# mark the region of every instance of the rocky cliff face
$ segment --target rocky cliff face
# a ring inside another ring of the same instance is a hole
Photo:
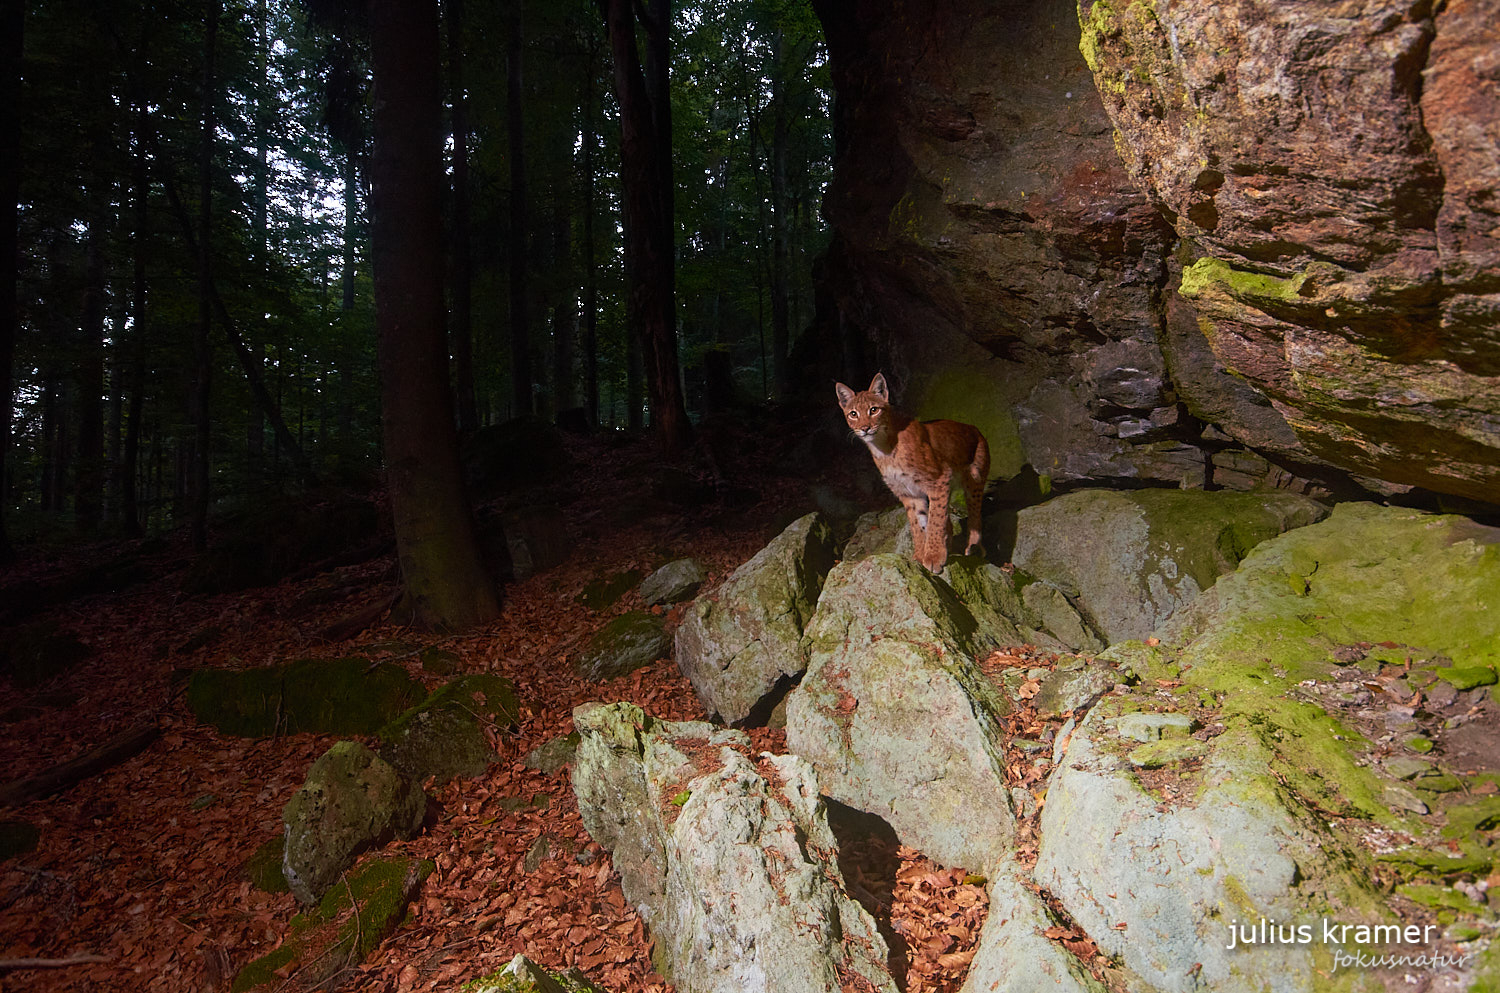
[[[874,344],[864,362],[883,368],[919,412],[969,418],[987,429],[1001,474],[1027,463],[1057,479],[1133,479],[1193,486],[1296,485],[1290,473],[1337,485],[1352,476],[1382,491],[1412,486],[1489,501],[1500,500],[1500,95],[1500,24],[1492,4],[1464,0],[1433,6],[1240,0],[1220,5],[1109,2],[945,5],[932,0],[875,0],[857,5],[819,2],[838,93],[836,175],[825,205],[837,237],[824,269],[824,292],[846,330]]]

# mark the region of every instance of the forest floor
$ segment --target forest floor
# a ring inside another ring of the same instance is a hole
[[[253,887],[243,867],[259,846],[281,833],[281,810],[335,736],[300,734],[264,739],[232,738],[195,722],[182,694],[184,669],[257,666],[303,657],[361,656],[398,661],[431,686],[444,681],[422,671],[416,654],[437,645],[459,656],[459,672],[494,672],[514,680],[524,708],[517,732],[496,737],[500,758],[485,775],[436,787],[424,831],[383,850],[436,861],[404,924],[360,965],[344,974],[337,988],[369,993],[450,990],[499,968],[520,951],[555,971],[574,965],[615,993],[671,990],[650,963],[650,939],[624,897],[609,859],[583,829],[566,769],[546,775],[522,763],[529,751],[572,730],[571,711],[582,702],[629,700],[662,719],[705,719],[699,699],[669,659],[600,685],[573,675],[568,653],[613,616],[643,606],[634,591],[599,612],[577,601],[585,586],[599,577],[690,554],[705,565],[711,589],[811,504],[808,478],[787,462],[789,444],[764,446],[756,430],[701,443],[684,465],[703,476],[734,482],[742,496],[733,504],[658,508],[637,520],[619,521],[618,500],[653,456],[646,444],[570,439],[573,469],[545,486],[501,500],[551,500],[563,506],[576,547],[567,563],[504,587],[503,617],[481,630],[441,639],[380,622],[347,641],[325,642],[316,636],[328,623],[398,592],[393,555],[338,570],[350,598],[307,611],[298,601],[330,576],[216,596],[186,596],[180,586],[191,557],[180,534],[150,554],[154,578],[125,590],[52,605],[45,614],[89,645],[89,658],[40,687],[23,691],[0,679],[0,783],[30,776],[144,724],[161,732],[147,749],[57,795],[0,811],[0,820],[22,820],[41,829],[37,849],[0,863],[0,991],[211,993],[227,989],[234,971],[280,944],[297,907],[289,894],[268,894]],[[987,911],[984,891],[958,867],[937,866],[916,852],[870,837],[850,845],[841,861],[893,945],[893,967],[907,993],[957,990]],[[0,581],[0,590],[47,584],[106,552],[98,546],[32,557]],[[849,488],[863,450],[822,467],[824,485]],[[6,967],[7,960],[97,955],[102,960],[43,970]],[[990,659],[990,666],[1047,664],[1044,656],[1020,648]],[[1018,752],[1011,767],[1018,785],[1030,785],[1042,773]],[[784,750],[778,731],[756,732],[757,748]],[[1016,731],[1039,731],[1034,713],[1015,714]],[[1022,823],[1019,843],[1034,856],[1033,825]],[[668,611],[669,631],[685,607]]]

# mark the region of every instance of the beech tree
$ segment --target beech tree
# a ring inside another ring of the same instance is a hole
[[[457,446],[454,405],[449,386],[445,326],[443,244],[443,132],[437,7],[423,0],[371,0],[370,35],[374,81],[371,228],[382,395],[382,419],[388,487],[405,590],[401,612],[423,628],[452,631],[465,630],[499,616],[499,598],[478,557],[471,514],[464,491]]]

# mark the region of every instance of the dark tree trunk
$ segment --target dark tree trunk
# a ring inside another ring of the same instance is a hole
[[[207,548],[207,518],[210,499],[210,390],[212,367],[210,332],[212,317],[212,171],[215,130],[214,100],[216,92],[215,54],[220,8],[219,0],[207,0],[205,8],[204,62],[199,160],[198,275],[199,314],[195,334],[195,366],[190,416],[196,428],[191,475],[191,534],[193,547],[200,552]]]
[[[770,282],[772,333],[771,361],[773,386],[777,396],[784,397],[789,390],[788,359],[790,332],[788,277],[790,232],[787,181],[788,138],[790,109],[787,104],[786,75],[792,68],[782,60],[782,33],[779,28],[772,34],[772,140],[770,152],[770,180],[772,223]],[[800,71],[800,62],[795,68]]]
[[[636,44],[636,18],[630,0],[597,0],[606,22],[614,63],[614,79],[621,121],[623,212],[628,293],[627,320],[641,341],[654,435],[668,452],[686,449],[692,434],[682,394],[675,329],[674,245],[670,102],[668,90],[670,7],[666,0],[652,0],[643,25],[646,35],[646,67],[643,71]]]
[[[76,527],[81,535],[90,536],[96,534],[102,519],[102,497],[105,478],[103,424],[104,359],[103,344],[105,308],[103,222],[96,219],[90,226],[86,246],[86,275],[75,384],[75,407],[78,426],[74,487],[74,510]],[[92,196],[103,196],[96,190]]]
[[[417,0],[372,0],[369,8],[375,92],[371,211],[376,313],[383,394],[382,418],[389,491],[405,590],[402,612],[421,627],[454,631],[472,628],[499,616],[498,596],[478,557],[472,519],[462,484],[445,343],[442,199],[443,194],[440,49],[436,6]]]
[[[558,150],[556,160],[561,167],[553,198],[553,254],[552,267],[556,288],[552,319],[553,335],[553,400],[555,413],[577,407],[577,393],[574,370],[578,321],[578,299],[572,259],[571,217],[569,211],[572,202],[568,179],[571,172],[572,130],[557,129],[557,133],[565,142]]]
[[[451,250],[451,340],[459,431],[466,435],[477,429],[478,419],[473,360],[472,311],[472,261],[470,245],[470,204],[468,150],[469,131],[466,93],[464,83],[464,10],[462,0],[445,0],[450,96],[452,108],[452,192],[453,196]]]
[[[3,40],[3,67],[0,71],[0,565],[13,561],[14,553],[5,525],[9,496],[7,456],[10,445],[13,402],[13,366],[17,311],[18,241],[20,154],[20,134],[19,107],[21,95],[22,46],[25,4],[23,0],[0,0],[0,36]]]
[[[357,352],[353,324],[356,296],[357,255],[356,251],[359,210],[358,193],[358,176],[354,153],[350,152],[343,157],[344,219],[342,255],[339,350],[344,359],[339,363],[340,394],[338,422],[339,440],[344,451],[353,452],[355,447],[354,430],[355,415],[354,372]]]
[[[522,0],[513,0],[508,39],[508,128],[511,188],[510,192],[509,271],[511,364],[514,412],[519,415],[532,413],[533,409],[533,383],[527,313],[526,259],[527,251],[527,195],[524,156],[524,104],[522,62]]]
[[[581,338],[584,384],[584,403],[591,424],[599,424],[598,352],[597,341],[597,271],[594,226],[596,178],[594,156],[597,138],[594,123],[594,106],[596,98],[596,50],[591,37],[583,96],[582,171],[583,193],[582,240],[583,290],[583,315]]]
[[[118,469],[120,489],[120,523],[123,534],[133,537],[142,533],[138,501],[137,480],[144,398],[145,348],[147,309],[147,273],[145,252],[149,237],[148,188],[149,178],[147,129],[151,127],[144,97],[137,93],[134,155],[132,185],[133,211],[131,319],[128,365],[128,398],[126,407],[122,459]]]

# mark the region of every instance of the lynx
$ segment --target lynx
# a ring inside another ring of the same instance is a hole
[[[988,475],[990,456],[987,441],[977,427],[949,420],[917,421],[892,408],[884,375],[877,373],[866,391],[857,393],[843,383],[836,383],[836,394],[851,429],[868,447],[885,482],[906,508],[917,561],[931,572],[941,572],[947,560],[948,508],[951,489],[960,485],[966,495],[968,538],[965,555],[978,547],[981,535],[981,502]]]

